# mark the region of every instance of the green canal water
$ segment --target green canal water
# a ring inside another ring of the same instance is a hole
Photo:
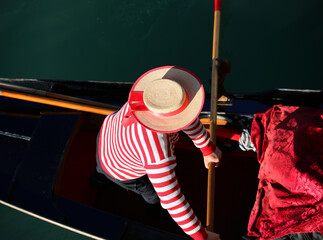
[[[89,240],[94,239],[67,230],[43,221],[33,217],[21,212],[15,210],[1,204],[0,205],[0,239],[7,240],[37,240],[35,239],[44,240]]]
[[[190,69],[200,77],[209,92],[213,22],[213,0],[207,0],[48,0],[44,1],[34,0],[0,0],[0,77],[75,80],[120,81],[134,82],[140,75],[149,69],[163,65],[176,65]],[[221,22],[220,57],[228,59],[232,65],[231,73],[226,77],[225,88],[232,92],[253,92],[276,88],[322,89],[323,75],[323,29],[323,0],[273,0],[269,1],[249,0],[223,0]]]

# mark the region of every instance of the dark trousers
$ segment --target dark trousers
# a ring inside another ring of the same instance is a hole
[[[139,178],[131,180],[122,181],[115,179],[108,174],[102,169],[101,164],[98,153],[98,142],[100,133],[99,135],[98,133],[97,142],[97,150],[96,157],[97,165],[96,169],[97,173],[113,182],[126,190],[134,192],[142,196],[145,201],[150,204],[155,204],[159,203],[159,198],[147,175],[145,175]]]
[[[313,233],[296,233],[288,234],[284,236],[279,238],[273,239],[271,240],[323,240],[323,235],[321,233],[317,232]],[[255,238],[244,237],[243,239],[247,240],[251,240]]]

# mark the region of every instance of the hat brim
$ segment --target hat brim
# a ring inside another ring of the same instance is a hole
[[[203,107],[205,97],[203,85],[196,75],[186,69],[174,66],[165,66],[150,70],[144,74],[136,81],[131,90],[131,92],[144,91],[146,87],[152,82],[158,79],[169,79],[178,82],[186,91],[189,98],[189,102],[186,108],[181,112],[172,116],[167,116],[157,115],[150,111],[134,111],[133,114],[137,120],[139,122],[148,129],[159,132],[167,133],[179,131],[190,125],[199,115]]]

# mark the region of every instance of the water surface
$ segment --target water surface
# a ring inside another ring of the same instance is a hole
[[[76,80],[116,81],[134,82],[142,73],[152,68],[164,65],[176,65],[190,69],[200,77],[206,88],[209,92],[213,22],[213,1],[161,0],[48,0],[44,1],[30,0],[2,0],[0,4],[0,77]],[[242,0],[223,0],[221,22],[220,57],[228,59],[232,65],[232,71],[227,77],[225,86],[228,91],[251,92],[266,90],[272,88],[299,88],[322,89],[323,73],[322,62],[323,22],[323,2],[316,0],[300,1],[274,0],[270,1]]]

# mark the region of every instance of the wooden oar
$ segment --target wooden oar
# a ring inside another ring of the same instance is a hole
[[[211,95],[211,113],[210,122],[211,120],[210,129],[211,139],[214,144],[216,144],[216,122],[217,110],[218,88],[218,68],[216,59],[218,58],[219,54],[219,44],[220,22],[220,15],[222,0],[214,0],[214,16],[213,35],[213,39],[212,62],[212,72]],[[210,163],[208,167],[208,175],[207,198],[207,213],[206,226],[209,231],[214,231],[214,206],[215,172],[215,163]]]
[[[89,100],[67,96],[65,95],[48,92],[9,84],[0,84],[0,96],[17,99],[39,103],[71,109],[81,111],[99,114],[104,115],[108,115],[118,110],[120,108],[115,106],[101,103]]]

